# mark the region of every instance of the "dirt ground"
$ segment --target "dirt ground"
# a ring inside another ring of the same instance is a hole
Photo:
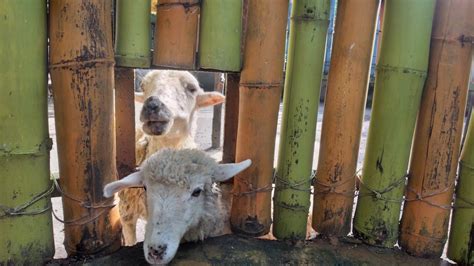
[[[181,245],[176,256],[170,265],[412,265],[416,266],[425,265],[449,265],[438,259],[427,259],[411,257],[398,250],[391,250],[371,247],[350,240],[346,241],[342,240],[336,243],[321,239],[297,243],[292,243],[241,237],[233,235],[227,235],[195,243],[185,243]],[[111,255],[99,258],[73,258],[65,260],[56,260],[46,264],[51,266],[62,265],[111,265],[115,266],[142,265],[148,265],[143,256],[142,242],[133,247],[125,247]]]

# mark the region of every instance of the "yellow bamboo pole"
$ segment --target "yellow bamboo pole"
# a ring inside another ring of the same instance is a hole
[[[96,0],[70,1],[50,0],[50,69],[53,86],[60,174],[63,196],[63,207],[65,223],[65,247],[68,255],[99,254],[106,254],[117,250],[121,243],[121,227],[119,221],[118,208],[114,207],[113,199],[104,199],[102,191],[104,185],[117,179],[115,157],[113,107],[113,92],[114,82],[111,20],[112,0]]]
[[[417,256],[430,257],[439,257],[442,253],[446,240],[457,167],[467,94],[472,54],[472,42],[466,40],[461,36],[474,36],[474,1],[468,0],[446,0],[437,2],[432,32],[429,67],[427,80],[424,88],[420,111],[418,117],[410,166],[408,183],[400,230],[400,246],[409,253]]]
[[[234,232],[255,236],[268,234],[271,222],[271,198],[273,167],[274,150],[278,112],[281,93],[285,39],[285,33],[288,11],[288,0],[250,0],[248,4],[248,15],[246,39],[244,53],[244,63],[240,81],[239,110],[236,156],[236,162],[251,158],[254,162],[250,168],[234,178],[234,192],[231,215],[231,225]]]
[[[122,178],[134,171],[136,165],[135,152],[135,115],[134,92],[134,70],[130,68],[125,68],[115,67],[115,122],[116,144],[116,162],[119,178]]]
[[[321,141],[314,195],[312,227],[318,232],[327,235],[343,236],[348,234],[350,230],[355,183],[355,178],[360,139],[368,85],[369,71],[371,63],[373,42],[379,1],[371,0],[347,0],[338,2],[335,31],[323,119]]]
[[[195,69],[197,39],[198,33],[198,22],[200,10],[200,0],[159,0],[157,7],[153,59],[153,65],[161,67],[188,69]]]

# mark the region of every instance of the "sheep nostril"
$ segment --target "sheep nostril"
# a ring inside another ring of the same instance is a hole
[[[153,258],[156,259],[162,260],[167,248],[167,245],[160,245],[155,248],[153,247],[149,247],[149,250],[148,255]]]
[[[148,102],[146,106],[147,108],[148,109],[152,111],[157,111],[159,109],[160,105],[158,102],[154,101],[149,101],[151,102]]]

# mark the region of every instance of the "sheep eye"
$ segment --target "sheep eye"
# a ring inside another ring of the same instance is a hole
[[[192,196],[194,197],[198,197],[200,194],[202,190],[201,188],[197,188],[192,192]]]
[[[198,90],[194,87],[196,86],[190,85],[189,85],[185,88],[192,93],[196,92]]]

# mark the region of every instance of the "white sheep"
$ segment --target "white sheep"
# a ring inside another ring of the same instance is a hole
[[[148,73],[143,79],[141,85],[143,91],[143,95],[137,95],[136,99],[143,101],[143,105],[140,115],[141,128],[138,128],[136,136],[137,140],[136,144],[138,165],[145,159],[158,150],[165,147],[176,148],[195,148],[194,136],[196,129],[196,110],[200,108],[218,104],[224,102],[225,98],[220,92],[204,92],[197,80],[193,75],[186,71],[166,70],[155,70]]]
[[[196,125],[196,109],[221,103],[226,99],[220,92],[204,92],[195,77],[186,71],[164,70],[155,70],[149,72],[143,79],[141,85],[143,93],[135,98],[144,103],[139,117],[141,124],[136,130],[136,150],[137,166],[152,154],[163,148],[195,148],[194,136]],[[124,190],[119,193],[120,202],[119,209],[125,245],[132,245],[136,243],[136,223],[139,218],[146,219],[145,191],[141,188],[133,188]]]
[[[229,225],[229,211],[221,200],[221,194],[215,183],[224,181],[246,169],[252,164],[250,160],[232,164],[217,164],[212,158],[202,151],[187,149],[179,150],[163,149],[154,154],[143,163],[139,171],[128,176],[121,180],[113,182],[104,187],[104,197],[110,197],[116,192],[129,187],[145,186],[146,190],[146,198],[148,213],[147,225],[145,229],[144,252],[146,260],[151,264],[165,264],[171,261],[175,254],[181,241],[197,241],[209,237],[221,235]]]

